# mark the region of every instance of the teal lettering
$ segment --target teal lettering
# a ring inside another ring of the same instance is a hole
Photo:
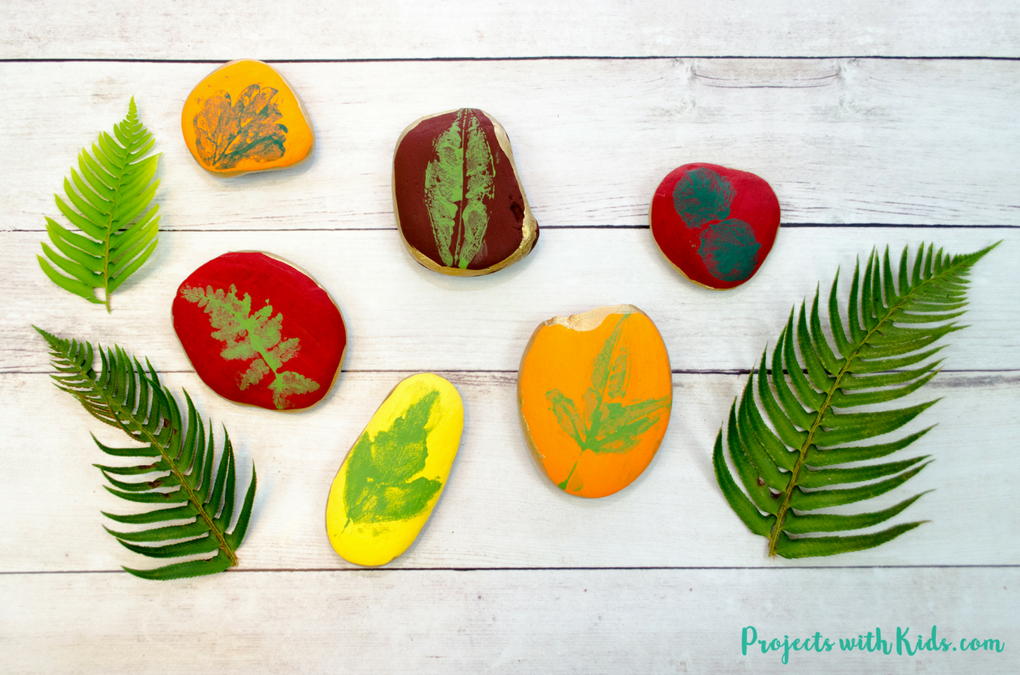
[[[933,624],[931,631],[931,636],[924,644],[924,649],[931,651],[938,651],[939,645],[936,633],[937,627]]]
[[[972,639],[969,644],[968,647],[971,651],[976,651],[981,645],[980,641],[976,639]]]
[[[820,647],[821,636],[820,632],[816,632],[813,637],[813,650],[820,653],[822,650]]]
[[[855,640],[852,638],[845,640],[843,638],[839,638],[839,643],[841,651],[853,651],[856,645]]]
[[[881,631],[879,627],[876,627],[875,634],[876,635],[875,640],[876,650],[881,650],[885,654],[890,654],[892,650],[892,645],[881,637]]]
[[[742,631],[742,655],[747,656],[747,647],[753,645],[757,642],[757,630],[752,626],[745,626]],[[749,631],[751,631],[752,636],[748,640]]]
[[[876,648],[873,644],[873,639],[874,635],[869,631],[866,636],[866,642],[864,648],[869,652],[874,652]]]
[[[831,651],[835,644],[830,641],[830,640],[826,638],[823,647],[825,652]]]
[[[916,649],[911,649],[911,645],[906,636],[909,631],[909,626],[905,630],[897,626],[897,644],[896,648],[899,655],[903,654],[904,649],[906,650],[907,654],[912,656],[916,653]]]

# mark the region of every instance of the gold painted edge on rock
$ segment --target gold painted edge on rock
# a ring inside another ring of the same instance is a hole
[[[713,287],[691,279],[683,270],[673,263],[662,249],[652,233],[652,238],[656,248],[668,264],[686,280],[695,285],[709,290],[721,292],[734,290],[748,282],[750,278],[735,286],[728,288]],[[648,214],[649,229],[652,230],[652,211],[654,207],[655,195],[654,192],[652,199],[649,205]],[[773,242],[773,248],[775,241],[782,226],[780,220]],[[765,261],[763,259],[762,263],[754,273],[752,277],[757,275]],[[730,169],[732,170],[743,171],[738,169]]]
[[[223,64],[207,74],[192,89],[185,100],[185,106],[203,82],[218,71],[238,63],[249,62],[261,64],[274,72],[286,85],[295,99],[296,103],[310,130],[311,142],[308,151],[303,158],[293,163],[282,166],[276,166],[263,169],[231,170],[218,170],[207,168],[197,156],[195,151],[188,144],[185,137],[185,145],[201,169],[213,175],[225,178],[238,177],[250,173],[261,173],[287,169],[301,165],[311,157],[316,145],[316,135],[313,122],[297,91],[282,73],[271,65],[257,59],[243,58],[233,60]],[[181,123],[183,136],[186,123],[182,106],[182,118]]]
[[[344,455],[337,471],[330,483],[330,487],[327,496],[327,507],[324,513],[324,522],[327,540],[336,554],[347,563],[363,568],[377,569],[386,565],[407,553],[417,542],[422,532],[431,520],[432,516],[439,504],[453,471],[453,464],[460,453],[464,430],[466,414],[463,398],[455,385],[446,378],[433,372],[421,371],[404,377],[391,388],[370,416],[360,432]],[[328,496],[332,491],[332,487],[361,437],[378,412],[393,395],[398,387],[408,380],[421,375],[431,375],[448,383],[460,401],[462,416],[461,437],[451,460],[450,470],[440,488],[433,506],[418,532],[407,548],[385,562],[374,565],[367,565],[350,561],[339,553],[333,546],[332,540],[329,535],[328,506],[329,501]]]
[[[327,289],[319,283],[316,278],[301,267],[277,255],[259,250],[242,250],[240,251],[229,251],[219,255],[203,264],[207,263],[229,253],[258,253],[285,264],[297,270],[313,281],[326,294],[328,298],[336,308],[345,330],[345,341],[336,370],[328,388],[322,398],[307,407],[284,409],[273,409],[247,403],[232,400],[218,393],[199,376],[199,379],[205,387],[224,400],[241,407],[251,407],[272,412],[294,414],[311,410],[323,403],[330,394],[342,371],[342,366],[350,340],[351,331],[343,316],[341,308]],[[175,337],[191,366],[195,368],[184,346],[174,323],[173,311],[171,301],[171,324]],[[173,298],[176,299],[176,290]]]
[[[544,467],[543,456],[538,450],[533,440],[529,426],[523,412],[523,395],[521,389],[521,377],[525,360],[530,351],[537,336],[542,329],[554,325],[561,325],[569,329],[581,332],[596,329],[610,314],[641,314],[648,318],[662,342],[671,379],[670,399],[667,420],[667,430],[672,410],[673,397],[672,386],[672,366],[668,349],[657,325],[644,311],[631,304],[621,304],[617,305],[597,307],[587,312],[565,316],[556,316],[541,323],[536,327],[523,350],[518,370],[517,389],[517,405],[518,417],[530,451],[545,479],[544,483],[552,483]],[[587,499],[599,499],[603,498],[576,494],[569,496]],[[661,446],[661,441],[653,453],[652,458],[657,454]],[[557,488],[556,492],[565,492]],[[617,492],[629,486],[632,482]]]
[[[509,138],[503,126],[492,116],[482,109],[472,108],[484,114],[493,125],[495,134],[500,147],[511,163],[511,167],[524,202],[524,219],[522,223],[522,240],[519,246],[510,256],[490,267],[475,270],[446,267],[437,263],[413,247],[405,238],[401,226],[396,191],[395,161],[397,151],[406,135],[425,120],[455,112],[464,108],[459,108],[421,117],[404,129],[395,145],[391,185],[394,207],[394,211],[398,232],[405,247],[416,262],[431,270],[448,276],[465,277],[482,276],[496,272],[515,263],[530,253],[537,239],[538,224],[531,211],[526,192],[523,186],[520,173],[517,169]]]

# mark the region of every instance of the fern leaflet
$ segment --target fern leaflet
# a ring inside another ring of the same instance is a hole
[[[160,181],[154,179],[160,154],[146,156],[155,142],[138,118],[136,106],[132,97],[126,118],[114,127],[113,134],[101,133],[89,152],[84,147],[78,157],[78,172],[72,167],[70,180],[64,179],[64,191],[70,205],[55,194],[56,206],[81,233],[73,232],[47,217],[47,232],[55,250],[44,242],[42,246],[45,257],[36,255],[43,272],[58,286],[95,304],[105,304],[109,313],[111,296],[149,257],[156,247],[159,217],[157,205],[149,207]],[[96,294],[102,288],[102,299]]]
[[[877,532],[842,536],[816,536],[823,532],[862,530],[893,518],[925,493],[917,494],[881,511],[848,515],[809,513],[818,509],[854,503],[884,494],[905,483],[927,465],[927,456],[881,463],[869,462],[901,451],[926,433],[931,427],[892,441],[863,445],[859,443],[898,430],[936,402],[931,401],[894,410],[847,412],[861,406],[885,403],[909,395],[934,377],[941,360],[930,360],[942,347],[934,346],[944,335],[963,328],[952,321],[964,312],[968,274],[972,266],[996,245],[968,255],[952,256],[920,246],[911,271],[905,247],[894,275],[887,248],[884,257],[873,251],[861,276],[859,263],[855,268],[845,320],[840,314],[837,298],[838,273],[829,296],[830,341],[822,330],[817,291],[809,314],[803,302],[795,320],[793,311],[774,348],[769,372],[765,352],[757,372],[751,372],[741,398],[732,405],[726,427],[726,447],[745,491],[741,490],[725,462],[722,429],[716,439],[713,458],[717,480],[729,504],[751,531],[769,539],[768,554],[791,558],[830,555],[879,546],[918,526],[921,522],[903,523]],[[830,487],[855,483],[851,488]]]
[[[128,525],[155,524],[152,528],[128,532],[106,530],[129,550],[149,557],[165,559],[216,553],[210,558],[178,562],[149,570],[123,569],[146,579],[169,579],[205,575],[223,571],[238,564],[235,552],[244,538],[252,509],[256,486],[255,468],[234,529],[228,532],[234,510],[236,471],[231,442],[224,429],[224,446],[217,469],[213,472],[215,445],[211,420],[207,431],[186,391],[187,417],[184,421],[177,403],[148,360],[145,367],[120,349],[94,349],[90,343],[62,339],[36,328],[50,345],[57,387],[78,399],[88,412],[104,423],[121,429],[144,447],[111,448],[94,439],[101,450],[110,456],[143,458],[138,466],[126,467],[96,465],[111,484],[106,490],[128,501],[161,506],[145,513],[126,515],[103,513],[113,521]],[[94,353],[98,352],[102,365],[100,373],[93,370]],[[128,481],[113,477],[145,477],[140,481]]]

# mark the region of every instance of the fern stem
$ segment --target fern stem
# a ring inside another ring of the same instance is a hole
[[[187,495],[189,502],[195,506],[198,511],[198,516],[203,520],[217,540],[218,546],[226,555],[232,567],[238,565],[238,558],[226,541],[223,533],[215,526],[214,517],[209,514],[204,506],[204,502],[199,499],[189,484],[183,472],[176,467],[175,457],[171,457],[165,446],[141,424],[136,420],[132,411],[127,410],[107,395],[106,391],[96,385],[94,380],[88,378],[92,385],[92,390],[102,398],[110,409],[116,412],[114,416],[119,426],[131,437],[141,442],[146,442],[160,451],[162,457],[170,467],[171,472]],[[132,427],[137,428],[133,431],[123,423],[124,417],[130,421]],[[156,386],[160,386],[157,381]]]
[[[463,212],[467,202],[468,175],[467,154],[468,131],[467,129],[470,113],[467,109],[462,109],[458,114],[458,121],[460,125],[461,138],[460,159],[462,174],[462,182],[461,197],[457,204],[457,208],[452,239],[453,251],[452,250],[454,264],[460,268],[461,256],[466,230],[463,220]]]
[[[579,463],[584,451],[589,450],[589,441],[596,437],[601,427],[603,416],[603,408],[608,390],[610,377],[607,376],[606,381],[603,385],[599,394],[598,402],[592,414],[588,427],[584,430],[583,442],[580,446],[580,450],[578,457],[565,480],[557,486],[566,491],[568,483]],[[618,349],[615,343],[609,354],[609,362],[612,363],[612,355]],[[619,320],[617,326],[621,322],[626,321],[626,316]]]
[[[114,214],[117,205],[115,198],[109,205],[110,211],[107,221],[103,243],[104,249],[103,253],[104,303],[109,314],[111,313],[110,298],[111,294],[109,288],[110,284],[111,248],[111,243],[114,232],[113,231]],[[119,195],[124,182],[124,175],[129,164],[130,147],[125,147],[126,154],[123,164],[118,167],[118,175],[115,176],[116,180],[114,195]],[[134,120],[129,110],[127,121],[133,124]]]
[[[769,536],[768,557],[775,557],[776,550],[793,494],[798,482],[799,473],[804,464],[809,449],[825,414],[831,407],[832,398],[840,387],[844,378],[863,347],[867,345],[872,336],[881,329],[894,321],[894,316],[905,304],[938,278],[949,273],[953,265],[952,261],[940,271],[913,287],[895,304],[889,307],[885,314],[878,321],[875,327],[868,331],[845,359],[816,414],[815,419],[807,430],[807,435],[799,450],[799,455],[791,472],[791,478],[783,496],[783,501],[778,510],[775,524]],[[784,377],[783,372],[773,373],[773,377]]]

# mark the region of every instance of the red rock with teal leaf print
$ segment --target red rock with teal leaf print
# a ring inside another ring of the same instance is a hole
[[[775,193],[766,181],[754,174],[712,164],[696,163],[681,166],[668,174],[656,190],[650,210],[651,230],[659,249],[676,269],[693,282],[712,289],[726,289],[736,287],[751,278],[761,266],[773,246],[780,224],[780,206]]]

